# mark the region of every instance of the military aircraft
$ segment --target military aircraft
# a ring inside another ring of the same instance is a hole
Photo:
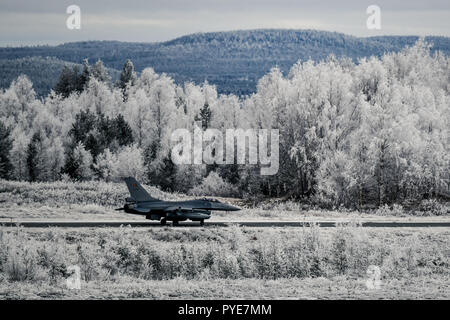
[[[125,199],[126,202],[123,208],[119,208],[115,210],[123,210],[127,213],[134,214],[145,215],[147,219],[160,221],[161,225],[165,225],[167,221],[172,221],[172,225],[178,225],[178,221],[184,221],[188,219],[194,221],[199,221],[202,226],[204,225],[204,219],[210,219],[211,211],[215,210],[220,211],[236,211],[241,209],[214,199],[205,198],[201,199],[181,201],[165,201],[154,198],[137,182],[135,178],[128,177],[124,179],[130,193],[131,197]]]

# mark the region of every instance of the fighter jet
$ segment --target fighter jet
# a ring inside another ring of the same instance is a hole
[[[210,199],[206,198],[193,200],[181,201],[165,201],[154,198],[137,182],[135,178],[128,177],[124,179],[130,193],[131,197],[125,199],[126,202],[123,208],[119,208],[115,210],[124,210],[126,213],[142,215],[146,215],[146,219],[160,221],[161,225],[166,225],[167,221],[172,221],[172,225],[178,225],[178,221],[184,221],[188,219],[194,221],[199,221],[202,226],[204,225],[204,220],[209,219],[213,210],[222,211],[236,211],[241,209],[214,199]]]

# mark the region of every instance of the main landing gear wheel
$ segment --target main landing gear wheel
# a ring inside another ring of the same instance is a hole
[[[204,219],[203,219],[201,220],[200,221],[200,226],[204,226]]]
[[[176,220],[174,220],[172,224],[174,226],[178,226],[178,221]]]
[[[167,220],[164,218],[163,219],[162,218],[160,222],[162,226],[166,225]]]

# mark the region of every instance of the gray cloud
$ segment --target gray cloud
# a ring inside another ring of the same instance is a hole
[[[365,36],[385,34],[450,35],[450,2],[433,0],[423,1],[365,1],[271,0],[197,0],[193,1],[179,0],[129,0],[125,1],[47,0],[32,1],[16,0],[3,0],[0,4],[0,45],[13,45],[43,43],[55,43],[84,40],[161,41],[189,33],[228,30],[264,28],[307,28],[342,32],[359,36]],[[380,5],[382,12],[382,31],[366,30],[365,23],[367,16],[365,9],[372,4]],[[80,5],[82,14],[82,30],[69,30],[64,26],[67,18],[66,7],[72,4]]]

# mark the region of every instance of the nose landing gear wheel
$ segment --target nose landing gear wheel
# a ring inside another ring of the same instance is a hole
[[[167,220],[164,218],[163,219],[162,218],[160,222],[162,226],[166,225]]]
[[[203,219],[201,220],[200,221],[200,226],[204,226],[204,219]]]

